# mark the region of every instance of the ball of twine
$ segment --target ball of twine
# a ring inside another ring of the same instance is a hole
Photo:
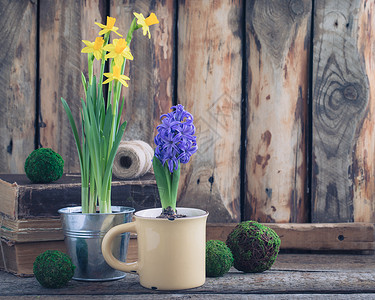
[[[122,141],[120,144],[114,160],[113,169],[113,173],[117,178],[124,179],[130,179],[137,178],[144,175],[150,170],[152,166],[153,150],[150,145],[143,141],[137,140],[132,141]]]

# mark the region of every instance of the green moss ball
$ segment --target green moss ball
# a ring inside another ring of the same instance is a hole
[[[59,288],[64,287],[73,276],[74,274],[75,267],[72,262],[72,261],[68,255],[60,251],[56,250],[48,250],[38,256],[34,262],[33,267],[33,271],[35,276],[38,281],[43,287],[50,288]]]
[[[47,183],[58,180],[63,174],[64,161],[60,155],[51,149],[47,148],[40,148],[33,151],[27,158],[25,162],[25,172],[27,176],[32,182],[37,183]]]
[[[246,222],[239,223],[228,236],[226,243],[231,250],[234,258],[234,266],[237,270],[249,273],[254,273],[266,271],[273,265],[279,252],[280,244],[281,242],[279,237],[274,230],[255,221],[244,221]]]
[[[222,276],[229,271],[233,264],[233,256],[230,250],[224,242],[217,240],[210,240],[206,242],[206,277],[218,277]]]

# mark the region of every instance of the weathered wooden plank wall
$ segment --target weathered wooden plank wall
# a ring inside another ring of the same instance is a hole
[[[375,108],[375,61],[374,57],[375,49],[375,5],[374,1],[366,2],[360,4],[358,15],[358,40],[357,45],[361,60],[364,65],[369,87],[368,92],[369,98],[364,117],[362,126],[359,132],[355,147],[352,175],[354,198],[353,204],[354,208],[354,222],[375,222],[375,200],[374,202],[375,188],[374,174],[375,166],[375,141],[374,136],[375,120],[374,116]]]
[[[189,165],[183,166],[178,205],[199,207],[210,210],[210,222],[237,222],[242,218],[270,222],[318,222],[375,221],[375,156],[374,119],[375,75],[374,0],[318,0],[310,1],[254,0],[190,1],[176,0],[154,1],[93,0],[89,1],[58,0],[13,1],[0,0],[0,27],[5,47],[0,56],[0,73],[4,87],[0,92],[0,173],[23,173],[24,158],[37,146],[51,147],[62,155],[66,161],[65,172],[79,172],[79,165],[70,126],[60,102],[60,96],[68,100],[77,121],[82,93],[80,71],[87,72],[86,56],[79,53],[83,46],[82,39],[94,40],[99,30],[94,21],[105,23],[107,14],[116,17],[121,32],[125,35],[135,10],[147,15],[155,11],[161,24],[151,28],[151,41],[137,31],[131,45],[135,59],[128,65],[130,77],[129,88],[123,91],[126,101],[124,117],[128,122],[124,140],[141,139],[151,144],[160,115],[167,112],[172,104],[181,103],[195,115],[199,149]]]
[[[103,0],[86,1],[66,0],[61,1],[45,0],[40,0],[40,43],[39,48],[40,58],[39,62],[40,68],[40,117],[39,121],[40,133],[40,146],[50,148],[61,154],[65,162],[64,172],[79,172],[79,162],[73,135],[64,109],[60,102],[61,97],[67,101],[72,111],[76,124],[80,124],[79,120],[81,97],[83,97],[83,91],[80,72],[84,71],[87,75],[87,55],[82,55],[80,51],[84,46],[81,39],[94,41],[99,29],[93,22],[104,23],[106,11]]]
[[[245,218],[257,220],[261,222],[305,222],[309,220],[308,200],[306,196],[307,169],[306,164],[307,107],[309,72],[308,62],[309,54],[311,11],[311,1],[247,1],[246,13],[247,78],[246,82],[248,107],[247,124],[246,189]]]
[[[369,83],[363,58],[362,47],[369,42],[367,38],[358,44],[358,37],[360,13],[367,13],[362,8],[369,2],[360,0],[352,1],[327,1],[315,0],[313,86],[312,112],[313,118],[312,166],[312,222],[349,222],[354,220],[353,195],[361,183],[353,177],[358,175],[358,168],[367,171],[369,185],[373,187],[374,170],[367,170],[364,160],[368,141],[365,140],[368,135],[367,130],[373,130],[373,123],[363,123],[366,118],[374,112],[368,109],[369,97]],[[359,145],[356,153],[356,145],[358,141]],[[372,161],[374,156],[367,158]],[[371,126],[371,128],[364,127],[364,125]]]
[[[178,46],[178,102],[182,104],[194,115],[197,128],[197,137],[198,151],[190,163],[181,168],[181,178],[179,190],[179,206],[186,206],[191,205],[205,209],[211,213],[210,220],[218,222],[232,222],[240,220],[240,165],[241,125],[241,71],[242,64],[241,33],[242,1],[202,1],[199,6],[193,1],[180,2],[178,15],[179,19]]]
[[[16,173],[23,172],[24,162],[28,154],[35,149],[35,121],[36,115],[35,111],[36,103],[36,66],[37,56],[36,52],[37,46],[37,3],[30,1],[14,1],[0,0],[0,34],[2,38],[2,50],[0,54],[0,79],[2,87],[0,91],[0,172]]]

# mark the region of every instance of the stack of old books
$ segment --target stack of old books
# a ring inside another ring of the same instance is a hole
[[[55,182],[47,184],[33,184],[25,175],[9,174],[0,174],[0,269],[19,275],[33,275],[32,267],[36,256],[49,249],[65,251],[64,240],[58,209],[65,207],[80,205],[81,184],[79,174],[64,174],[62,178]],[[159,206],[158,193],[153,173],[149,173],[138,179],[132,180],[123,180],[113,179],[112,188],[112,205],[119,205],[133,207],[137,210]]]

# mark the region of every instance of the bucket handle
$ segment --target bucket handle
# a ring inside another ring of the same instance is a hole
[[[137,233],[135,221],[130,223],[127,223],[115,226],[108,231],[104,237],[102,243],[102,253],[105,260],[112,268],[125,272],[130,273],[138,273],[138,262],[126,263],[120,261],[114,257],[112,251],[112,247],[113,241],[116,236],[121,234],[127,232]]]

